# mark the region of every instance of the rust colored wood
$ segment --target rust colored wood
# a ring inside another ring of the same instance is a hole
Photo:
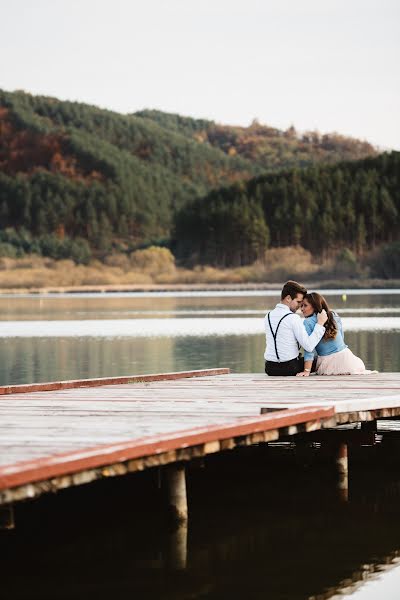
[[[327,419],[333,416],[335,412],[333,407],[317,407],[304,409],[291,409],[255,418],[238,420],[233,424],[229,424],[195,428],[190,430],[120,443],[98,446],[40,459],[18,463],[0,468],[0,489],[11,488],[25,484],[45,480],[54,477],[136,458],[158,454],[172,450],[194,446],[217,440],[222,440],[234,437],[244,436],[248,434],[282,428],[311,421]]]
[[[4,386],[0,386],[0,395],[27,393],[45,391],[54,391],[68,389],[93,387],[97,387],[109,385],[116,385],[139,382],[146,382],[170,380],[185,378],[199,377],[216,375],[229,374],[230,368],[217,368],[215,369],[186,371],[161,374],[155,374],[115,377],[65,381]]]

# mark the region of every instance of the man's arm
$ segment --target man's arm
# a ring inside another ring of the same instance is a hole
[[[314,329],[315,325],[311,320],[307,319],[303,320],[303,324],[306,330],[308,336],[310,336],[312,333]],[[315,352],[315,350],[310,352],[306,351],[305,349],[304,356],[305,363],[307,363],[311,360],[311,365],[314,358]]]
[[[317,344],[322,338],[325,332],[323,325],[327,320],[327,315],[324,309],[317,317],[317,323],[314,328],[312,333],[308,335],[304,326],[300,318],[293,319],[293,331],[297,341],[307,352],[312,352]]]

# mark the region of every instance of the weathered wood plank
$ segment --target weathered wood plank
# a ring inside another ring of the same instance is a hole
[[[357,420],[363,421],[400,415],[400,372],[365,376],[290,378],[271,378],[261,374],[229,374],[226,369],[88,381],[87,387],[84,382],[62,382],[33,386],[10,386],[0,394],[0,472],[2,489],[25,486],[21,496],[28,493],[30,483],[70,476],[69,486],[85,478],[107,476],[129,470],[128,464],[135,465],[135,470],[179,460],[189,460],[194,456],[231,448],[240,443],[245,445],[275,440],[281,435],[293,435],[299,431],[308,432]],[[270,412],[260,417],[261,408]]]
[[[74,472],[147,456],[155,455],[172,450],[203,444],[234,437],[247,435],[279,428],[285,428],[309,421],[323,420],[332,416],[335,411],[330,407],[307,409],[294,409],[252,419],[240,419],[233,423],[203,427],[141,439],[136,439],[109,445],[97,446],[63,454],[10,464],[0,467],[0,490]]]
[[[26,393],[44,391],[51,391],[78,388],[95,387],[128,383],[135,383],[171,380],[183,378],[200,377],[208,375],[219,375],[229,373],[230,369],[219,369],[197,370],[182,372],[128,376],[118,377],[99,378],[82,380],[75,380],[56,382],[39,383],[5,386],[0,386],[0,395],[9,394]]]

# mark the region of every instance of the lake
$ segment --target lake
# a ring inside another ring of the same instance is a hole
[[[262,372],[265,342],[263,316],[279,301],[278,292],[269,291],[237,292],[126,293],[31,295],[0,296],[0,385],[176,371],[220,367],[229,367],[235,372]],[[353,352],[364,360],[367,368],[382,371],[400,371],[400,290],[324,290],[329,305],[343,317],[346,341]]]

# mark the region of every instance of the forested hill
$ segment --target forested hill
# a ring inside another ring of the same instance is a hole
[[[229,156],[239,156],[256,163],[266,170],[296,167],[303,167],[318,162],[331,163],[346,160],[355,160],[378,154],[370,143],[334,133],[321,135],[318,131],[311,131],[299,134],[293,126],[284,131],[261,124],[256,120],[248,127],[222,125],[208,120],[195,119],[153,110],[144,110],[134,114],[152,121],[173,132],[182,134],[201,143],[205,143],[221,150]]]
[[[225,188],[214,190],[206,197],[183,208],[177,217],[175,234],[177,255],[192,262],[224,266],[231,266],[249,264],[262,257],[267,246],[291,246],[300,245],[319,258],[334,255],[340,248],[347,248],[358,256],[385,243],[400,240],[400,152],[393,152],[360,161],[338,163],[332,166],[318,165],[304,169],[265,175]]]
[[[22,92],[0,92],[0,206],[1,226],[23,227],[39,236],[63,227],[69,235],[86,237],[95,247],[112,236],[129,237],[139,242],[168,235],[175,210],[194,197],[202,195],[221,183],[229,184],[238,179],[247,178],[261,172],[261,167],[240,157],[229,157],[220,150],[197,142],[140,117],[122,115],[88,105],[29,95]]]
[[[175,213],[189,202],[223,185],[228,186],[237,181],[250,179],[268,170],[319,161],[334,161],[345,158],[355,159],[375,154],[375,150],[368,144],[335,136],[298,137],[293,131],[283,132],[256,124],[247,129],[218,126],[213,123],[150,111],[127,116],[76,102],[63,102],[53,98],[35,96],[25,93],[0,91],[0,232],[13,229],[20,235],[37,238],[50,234],[88,240],[91,247],[106,250],[117,243],[131,247],[170,236]]]

